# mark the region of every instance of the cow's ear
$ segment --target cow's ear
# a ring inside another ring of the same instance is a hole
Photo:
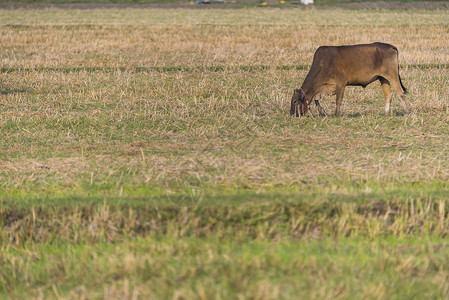
[[[299,92],[299,98],[301,102],[301,103],[305,103],[306,102],[306,98],[304,92],[300,91]]]

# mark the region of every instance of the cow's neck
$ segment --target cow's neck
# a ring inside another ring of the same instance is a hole
[[[301,88],[304,92],[309,103],[311,102],[316,93],[315,89],[312,84],[308,84],[308,82],[307,77],[306,79],[301,87]]]

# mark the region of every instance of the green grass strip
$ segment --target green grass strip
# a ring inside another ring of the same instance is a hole
[[[85,206],[26,207],[20,208],[9,207],[0,209],[0,244],[14,240],[16,245],[30,242],[47,243],[53,241],[82,243],[97,242],[111,242],[126,236],[214,237],[225,238],[256,239],[263,237],[278,239],[284,237],[304,238],[309,237],[355,237],[372,238],[385,236],[446,237],[449,233],[448,201],[427,199],[404,200],[388,199],[368,202],[362,201],[337,201],[321,199],[317,200],[308,200],[300,198],[275,198],[268,201],[251,201],[239,206],[226,204],[214,205],[199,203],[191,206],[165,205],[136,206],[132,205],[113,206],[108,204]]]

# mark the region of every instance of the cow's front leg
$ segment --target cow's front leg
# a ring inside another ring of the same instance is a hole
[[[310,113],[314,119],[315,118],[317,117],[315,113],[313,108],[312,107],[308,107],[310,108],[306,111],[309,112],[310,112]]]
[[[315,105],[317,106],[320,116],[324,117],[328,115],[326,113],[325,111],[322,107],[319,102],[319,100],[315,100]]]
[[[338,117],[340,113],[340,107],[343,99],[345,86],[337,86],[336,91],[336,107],[335,116]]]

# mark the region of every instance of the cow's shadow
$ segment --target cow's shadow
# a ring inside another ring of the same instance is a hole
[[[18,88],[11,89],[0,86],[0,95],[9,95],[25,93],[30,92],[30,90],[25,88],[20,89]]]
[[[364,112],[366,113],[355,112],[357,113],[348,113],[343,115],[344,117],[351,118],[355,118],[371,116],[385,117],[385,115],[382,111],[382,113]],[[392,117],[404,117],[408,115],[402,111],[393,111],[387,118],[391,116]]]
[[[324,116],[319,116],[316,118],[323,118],[321,119],[328,118],[332,119],[345,118],[358,118],[363,116],[367,116],[370,114],[364,113],[356,112],[358,113],[341,113],[340,116],[335,116],[335,114],[327,114]]]
[[[345,114],[346,117],[351,118],[358,118],[364,116],[368,115],[367,114],[363,114],[359,112],[355,113],[351,113]]]
[[[393,111],[392,117],[393,116],[400,117],[404,117],[409,115],[411,114],[407,114],[403,111]]]

